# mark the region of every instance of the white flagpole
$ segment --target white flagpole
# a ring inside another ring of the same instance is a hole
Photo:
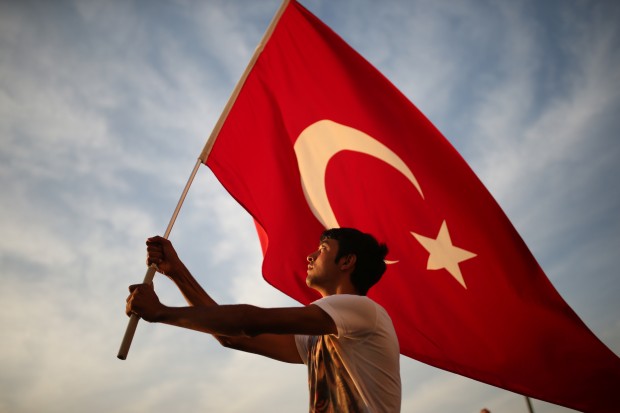
[[[205,162],[222,127],[242,87],[275,28],[284,11],[290,2],[290,0],[283,0],[280,6],[265,32],[244,72],[236,85],[202,151],[197,161],[180,198],[163,237],[168,238],[172,228],[196,174],[201,164]],[[132,315],[129,320],[117,357],[122,360],[126,359],[130,347],[140,318],[136,315]],[[152,265],[147,269],[143,282],[151,285],[156,271],[156,266]]]
[[[524,396],[525,398],[526,404],[528,408],[528,412],[530,413],[534,413],[534,412],[530,398],[528,396]]]

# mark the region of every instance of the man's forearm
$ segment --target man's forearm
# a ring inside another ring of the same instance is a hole
[[[205,307],[217,305],[217,304],[200,285],[184,264],[176,271],[174,275],[168,276],[176,285],[184,297],[187,303],[191,306]]]
[[[208,306],[174,307],[163,306],[157,315],[152,321],[159,322],[215,335],[228,336],[250,336],[254,335],[248,323],[248,313],[257,308],[249,305],[228,305],[224,306],[214,305]]]
[[[157,321],[172,325],[191,329],[211,334],[225,347],[252,353],[258,354],[288,363],[303,363],[296,346],[294,336],[290,334],[264,334],[256,324],[257,317],[262,319],[264,315],[260,308],[249,305],[227,305],[223,306],[168,308],[163,308]]]

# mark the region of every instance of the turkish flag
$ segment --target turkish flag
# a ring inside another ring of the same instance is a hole
[[[416,360],[512,391],[587,412],[620,412],[620,359],[599,341],[561,298],[499,206],[458,153],[420,111],[383,76],[329,28],[294,0],[289,3],[242,86],[205,162],[229,192],[255,219],[264,253],[263,275],[270,284],[305,304],[318,297],[305,283],[307,254],[314,250],[325,227],[354,227],[376,236],[390,247],[388,270],[368,295],[387,309],[395,325],[403,354]]]

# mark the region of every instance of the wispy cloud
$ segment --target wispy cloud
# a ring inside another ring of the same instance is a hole
[[[178,1],[174,2],[2,2],[0,6],[0,210],[1,300],[8,310],[0,314],[4,351],[0,355],[0,411],[167,411],[174,408],[232,411],[264,410],[305,411],[307,406],[305,369],[225,350],[209,337],[164,326],[141,323],[127,362],[114,359],[126,322],[122,309],[128,283],[139,282],[144,273],[144,237],[163,231],[201,147],[279,2]],[[476,2],[316,2],[306,4],[389,77],[454,143],[505,209],[569,302],[617,352],[620,347],[614,256],[619,247],[617,139],[620,84],[617,20],[620,10],[609,3],[542,6],[535,2],[506,2],[482,7]],[[180,254],[217,301],[271,306],[295,304],[265,283],[260,276],[261,253],[251,219],[203,167],[171,235]],[[484,406],[503,411],[523,406],[520,397],[407,360],[403,360],[404,411],[450,411],[456,404],[473,412]],[[179,306],[183,299],[167,279],[157,278],[158,291],[165,302]],[[537,411],[562,411],[542,405]]]

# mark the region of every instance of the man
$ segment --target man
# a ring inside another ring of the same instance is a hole
[[[179,258],[170,241],[160,237],[148,238],[147,243],[147,265],[154,265],[174,282],[184,296],[189,306],[180,308],[167,307],[160,303],[151,285],[144,284],[131,286],[126,308],[127,315],[135,314],[148,321],[164,323],[212,334],[226,347],[258,354],[289,363],[305,363],[308,367],[311,412],[400,412],[401,392],[399,365],[399,345],[391,320],[384,309],[366,296],[367,291],[380,279],[386,268],[384,261],[388,247],[377,242],[372,236],[351,228],[338,228],[325,231],[321,236],[319,248],[308,256],[307,285],[320,293],[322,298],[305,307],[279,308],[261,308],[249,305],[219,305],[205,292]]]

